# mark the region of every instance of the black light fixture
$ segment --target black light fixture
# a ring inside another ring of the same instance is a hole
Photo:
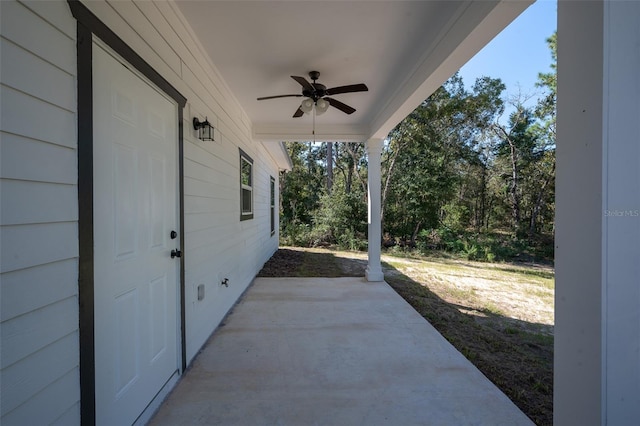
[[[194,129],[198,130],[198,138],[203,141],[214,141],[214,127],[209,123],[207,118],[201,122],[197,117],[193,117],[193,123]]]

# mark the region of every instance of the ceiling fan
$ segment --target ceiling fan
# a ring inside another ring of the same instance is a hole
[[[312,81],[311,83],[303,77],[299,76],[290,76],[302,86],[302,94],[291,94],[261,97],[257,98],[258,101],[286,97],[305,97],[300,106],[293,115],[294,118],[300,117],[305,113],[310,113],[315,108],[317,115],[322,114],[327,110],[330,105],[347,114],[352,114],[356,109],[337,100],[327,96],[331,96],[339,94],[368,91],[368,87],[362,83],[335,87],[327,89],[325,85],[316,82],[321,72],[315,71],[310,71],[309,76]]]

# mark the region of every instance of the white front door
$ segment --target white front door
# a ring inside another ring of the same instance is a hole
[[[133,423],[167,382],[178,370],[178,304],[179,258],[171,258],[171,249],[179,249],[179,238],[171,234],[179,230],[177,178],[177,105],[109,53],[94,43],[93,55],[94,197],[94,277],[96,421],[98,425],[127,425]]]

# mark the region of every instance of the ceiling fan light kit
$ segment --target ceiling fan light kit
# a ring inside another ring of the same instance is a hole
[[[368,87],[362,83],[336,87],[327,89],[325,85],[316,82],[320,75],[319,71],[312,71],[308,73],[312,83],[303,77],[297,76],[290,76],[302,86],[302,94],[297,94],[277,95],[257,98],[258,101],[285,97],[305,97],[301,104],[294,114],[294,118],[300,117],[306,113],[308,114],[315,110],[316,115],[321,115],[331,106],[347,114],[352,114],[356,109],[337,100],[329,97],[338,94],[368,91]]]
[[[303,100],[300,106],[300,108],[303,112],[308,114],[308,113],[312,112],[314,104],[314,102],[312,99],[308,98],[308,99]]]
[[[330,105],[330,103],[326,100],[322,98],[321,98],[316,101],[316,111],[317,115],[320,115],[327,111]]]
[[[303,100],[299,108],[305,113],[310,114],[313,110],[315,106],[316,115],[320,115],[327,111],[330,105],[328,101],[322,98],[321,98],[314,102],[311,98],[306,98],[308,99]]]

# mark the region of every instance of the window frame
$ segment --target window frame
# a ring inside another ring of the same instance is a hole
[[[254,215],[254,199],[253,195],[254,181],[254,163],[252,158],[245,152],[239,148],[239,165],[240,167],[239,172],[240,194],[240,221],[253,219]],[[245,164],[249,165],[249,183],[248,185],[244,183],[244,166]],[[245,211],[245,191],[250,192],[249,207],[249,211]]]
[[[275,217],[276,219],[275,210],[275,193],[276,195],[275,186],[275,178],[272,176],[270,176],[270,234],[272,237],[275,233]]]

